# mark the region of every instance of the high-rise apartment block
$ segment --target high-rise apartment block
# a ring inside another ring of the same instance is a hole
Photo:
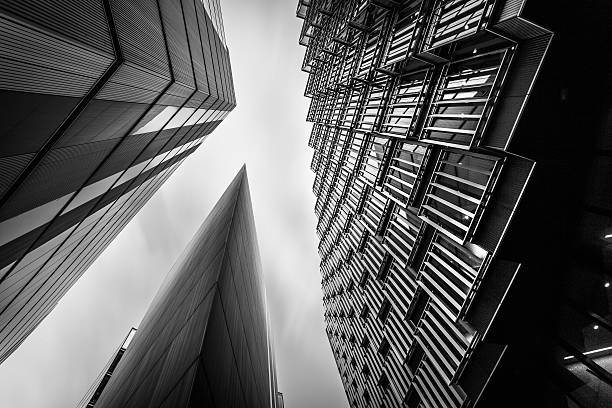
[[[271,408],[282,407],[282,395],[277,391],[275,361],[269,329],[262,272],[246,171],[243,167],[194,236],[171,270],[148,310],[137,332],[115,366],[102,391],[91,406],[98,408],[157,407],[210,407],[225,408],[238,407]]]
[[[307,118],[313,125],[309,146],[315,149],[312,161],[323,294],[327,333],[351,407],[439,407],[537,406],[602,407],[612,401],[610,293],[606,291],[612,279],[612,229],[612,192],[604,180],[612,167],[609,142],[602,142],[609,99],[584,99],[585,89],[610,89],[610,60],[607,56],[593,60],[593,75],[579,74],[581,65],[571,52],[595,56],[597,38],[606,38],[612,15],[605,2],[594,1],[587,6],[515,0],[299,0],[296,16],[304,20],[299,41],[306,49],[302,69],[308,73],[305,96],[312,98]],[[584,185],[596,196],[581,202]],[[589,15],[598,22],[591,25],[579,19]],[[589,255],[575,250],[581,246],[591,248]]]
[[[187,156],[194,152],[235,106],[232,76],[218,0],[140,1],[116,0],[66,0],[47,2],[28,0],[0,1],[0,132],[0,363],[10,354],[56,305],[58,301]]]

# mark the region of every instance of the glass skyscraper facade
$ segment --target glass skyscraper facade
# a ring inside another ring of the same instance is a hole
[[[0,187],[0,363],[11,353],[54,307],[62,296],[181,163],[194,152],[235,106],[232,76],[218,0],[144,1],[98,0],[42,2],[33,0],[0,2]]]
[[[215,206],[175,264],[155,297],[133,339],[114,368],[106,385],[93,406],[97,408],[106,407],[245,407],[268,408],[282,407],[282,398],[277,391],[275,362],[267,314],[264,285],[246,172],[244,166]]]
[[[305,95],[312,99],[306,119],[314,124],[308,144],[315,150],[312,161],[326,330],[351,407],[483,407],[498,406],[603,407],[612,404],[611,332],[612,226],[610,168],[609,97],[595,97],[596,89],[610,90],[611,59],[598,51],[597,39],[609,39],[612,14],[607,2],[595,1],[584,7],[565,1],[558,3],[504,0],[299,0],[296,15],[304,21],[298,42],[306,48],[302,69],[308,73]],[[597,56],[587,74],[585,60],[569,57],[568,50],[580,50],[581,55]]]

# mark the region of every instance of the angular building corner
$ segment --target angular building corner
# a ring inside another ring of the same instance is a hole
[[[587,7],[563,0],[558,4],[528,0],[298,0],[297,17],[304,20],[298,43],[306,47],[302,70],[308,73],[305,96],[312,98],[306,119],[314,124],[308,145],[314,149],[312,164],[324,307],[327,333],[350,406],[453,408],[519,406],[612,407],[612,198],[609,109],[611,58],[601,53],[597,41],[610,37],[612,15],[610,2],[596,0]],[[569,57],[568,50],[578,50],[593,60]],[[580,74],[590,66],[592,75]]]
[[[103,391],[97,395],[94,404],[80,406],[111,407],[279,407],[275,363],[267,314],[264,285],[246,172],[244,166],[205,220],[171,270],[151,304],[139,328],[107,381]]]
[[[187,156],[194,152],[236,105],[230,65],[218,0],[187,1],[66,0],[45,4],[33,0],[11,1],[0,3],[0,171],[0,362],[4,361],[49,313],[66,292]]]

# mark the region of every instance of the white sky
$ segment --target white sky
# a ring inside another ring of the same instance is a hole
[[[314,213],[313,174],[309,168],[312,152],[307,146],[310,125],[305,122],[308,100],[302,96],[307,75],[300,71],[304,50],[297,42],[302,20],[295,18],[296,0],[221,0],[226,34],[231,56],[238,106],[197,151],[182,165],[66,295],[51,314],[8,360],[0,366],[0,407],[14,408],[29,407],[65,408],[75,406],[132,326],[138,325],[165,274],[243,163],[247,166],[276,347],[279,388],[284,394],[287,408],[347,407],[347,402],[324,330]]]

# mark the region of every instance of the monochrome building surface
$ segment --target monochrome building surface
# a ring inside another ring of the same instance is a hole
[[[270,337],[262,272],[246,171],[244,166],[205,220],[171,270],[149,308],[132,341],[115,368],[103,391],[95,403],[95,408],[122,407],[243,407],[276,408],[278,404],[275,363]]]
[[[194,152],[235,106],[232,76],[218,0],[153,1],[99,0],[41,2],[32,0],[8,0],[0,3],[0,191],[0,362],[6,359],[53,308],[64,294],[188,155]]]
[[[78,408],[89,408],[94,407],[97,401],[108,382],[118,364],[131,342],[137,330],[138,329],[132,328],[124,339],[119,347],[109,361],[104,369],[78,405]]]
[[[612,279],[612,211],[610,97],[604,97],[611,88],[610,56],[599,53],[596,38],[609,38],[612,15],[607,2],[595,1],[582,9],[566,1],[555,3],[508,0],[299,0],[296,16],[304,20],[299,41],[306,48],[302,69],[308,73],[305,95],[312,99],[306,120],[314,123],[308,145],[315,150],[312,160],[326,330],[351,407],[480,407],[499,406],[603,407],[612,405],[612,323],[610,283]],[[567,56],[570,49],[595,58],[586,75],[584,60]]]

